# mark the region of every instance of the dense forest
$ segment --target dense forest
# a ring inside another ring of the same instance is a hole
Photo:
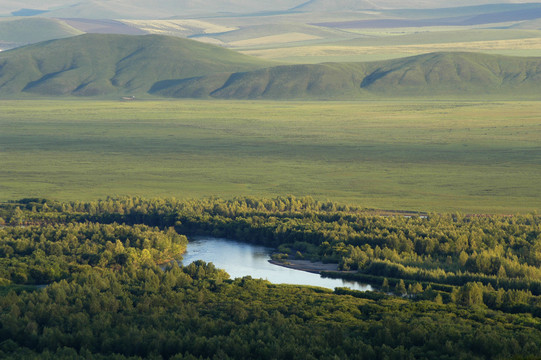
[[[467,216],[463,214],[421,214],[377,211],[289,196],[272,199],[243,198],[228,200],[213,198],[202,200],[111,198],[94,202],[63,203],[41,199],[24,199],[0,205],[0,358],[76,358],[229,359],[250,358],[273,359],[534,359],[540,357],[541,341],[541,218],[536,214],[504,216]],[[274,260],[288,262],[298,258],[338,263],[340,271],[323,274],[373,283],[380,291],[362,292],[341,288],[331,290],[302,286],[278,285],[252,278],[230,279],[227,273],[201,261],[184,266],[177,265],[191,235],[208,234],[275,247]]]

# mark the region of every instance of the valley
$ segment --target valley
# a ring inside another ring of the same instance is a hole
[[[235,359],[405,359],[538,360],[541,335],[541,6],[536,1],[444,0],[280,0],[269,2],[246,0],[46,0],[7,0],[0,2],[0,359],[230,360]]]

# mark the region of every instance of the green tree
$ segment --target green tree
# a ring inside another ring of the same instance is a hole
[[[395,293],[396,293],[402,296],[406,295],[407,292],[405,284],[403,280],[401,278],[400,280],[396,285],[395,289]]]

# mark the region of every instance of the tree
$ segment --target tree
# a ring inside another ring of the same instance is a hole
[[[403,296],[407,293],[406,287],[404,282],[401,278],[400,280],[397,284],[395,288],[395,292],[400,295]]]
[[[389,283],[387,278],[384,278],[382,284],[382,290],[385,292],[389,292],[390,290],[390,288]]]

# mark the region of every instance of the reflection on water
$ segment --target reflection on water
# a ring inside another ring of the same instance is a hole
[[[196,260],[201,260],[214,263],[216,267],[224,269],[233,278],[248,276],[265,279],[273,283],[278,283],[318,286],[333,289],[336,287],[347,287],[351,289],[365,291],[373,289],[370,285],[338,279],[323,278],[317,274],[287,268],[280,266],[274,265],[268,262],[273,249],[262,246],[248,244],[232,240],[208,237],[199,237],[190,241],[183,259],[183,264],[187,265]]]

